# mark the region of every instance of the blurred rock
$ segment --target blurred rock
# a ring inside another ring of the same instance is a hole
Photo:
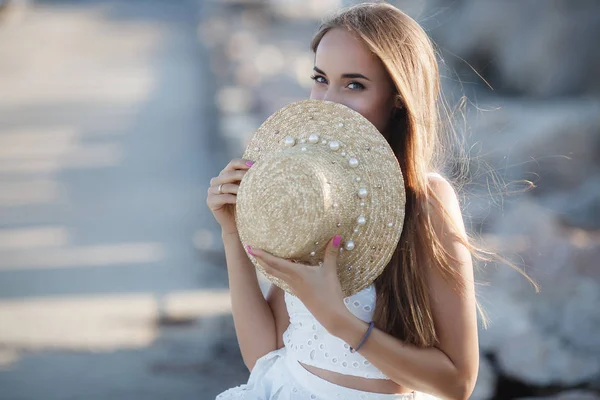
[[[554,396],[546,397],[534,397],[520,398],[516,400],[600,400],[600,396],[596,393],[588,391],[582,390],[573,390],[571,391],[566,391],[558,394]]]
[[[548,332],[542,332],[532,329],[531,331],[520,335],[506,338],[503,343],[497,351],[500,368],[503,373],[510,377],[535,386],[558,385],[563,385],[567,386],[579,384],[592,378],[600,372],[600,363],[596,355],[591,355],[585,352],[572,349],[561,337],[552,335]]]
[[[587,167],[592,167],[588,171],[596,174],[589,177],[577,187],[571,190],[560,192],[546,197],[540,200],[546,206],[552,209],[559,211],[563,222],[570,226],[578,227],[589,230],[600,229],[600,174],[591,164]]]
[[[502,373],[517,380],[534,385],[574,385],[591,380],[600,373],[600,317],[596,307],[600,302],[600,273],[589,266],[589,260],[600,260],[600,240],[591,237],[582,247],[581,240],[574,240],[568,229],[561,226],[557,215],[529,200],[523,200],[508,213],[497,226],[497,234],[506,237],[512,237],[526,244],[519,252],[527,272],[541,287],[541,293],[535,293],[531,285],[518,273],[506,267],[488,270],[491,284],[482,294],[492,321],[491,328],[480,333],[481,349],[495,354]]]
[[[497,381],[496,374],[492,366],[486,357],[481,356],[479,364],[479,371],[475,388],[468,400],[488,400],[494,397]]]
[[[471,184],[475,195],[467,212],[477,221],[487,218],[488,225],[500,216],[501,209],[494,209],[489,202],[493,199],[488,193],[519,191],[519,187],[515,182],[526,179],[537,185],[534,193],[542,204],[555,210],[570,225],[600,230],[600,178],[600,100],[588,98],[542,102],[495,98],[477,104],[478,108],[468,110],[468,122],[472,132],[467,142],[471,151],[469,160],[472,180]]]
[[[546,0],[542,5],[536,0],[501,2],[494,0],[429,0],[429,10],[423,15],[422,22],[428,28],[435,41],[441,46],[447,62],[461,76],[476,77],[468,63],[489,82],[497,93],[530,97],[545,97],[600,93],[600,81],[596,75],[600,67],[600,46],[590,46],[600,38],[600,2],[592,1]]]

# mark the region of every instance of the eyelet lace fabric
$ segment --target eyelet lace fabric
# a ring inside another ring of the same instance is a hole
[[[352,389],[331,383],[309,372],[295,360],[287,356],[287,349],[284,347],[273,351],[258,359],[246,384],[229,389],[217,396],[215,400],[363,400],[441,400],[435,397],[419,392],[415,392],[400,394],[383,394]]]
[[[289,356],[304,364],[309,365],[343,374],[373,379],[390,379],[358,353],[351,353],[349,345],[342,340],[330,334],[314,317],[299,299],[286,292],[285,300],[290,320],[290,325],[283,335],[284,344]],[[371,285],[359,292],[344,299],[345,305],[352,314],[366,322],[370,322],[374,313],[376,297],[374,284]]]
[[[284,347],[270,352],[256,361],[247,383],[227,390],[217,396],[215,400],[401,400],[442,400],[436,397],[420,392],[413,392],[401,394],[386,394],[362,391],[340,386],[325,380],[311,373],[298,362],[344,374],[376,379],[387,379],[382,373],[358,353],[350,353],[350,347],[340,339],[328,333],[316,320],[299,299],[286,293],[285,298],[290,319],[290,325],[284,334]],[[373,315],[376,297],[375,288],[371,285],[362,291],[343,300],[353,314],[364,321],[370,321]]]

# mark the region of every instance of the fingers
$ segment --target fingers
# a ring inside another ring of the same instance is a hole
[[[228,194],[237,195],[239,189],[239,185],[235,184],[221,184],[219,185],[211,186],[208,189],[208,194],[211,195],[219,195]],[[219,187],[220,186],[220,193],[219,191]]]
[[[268,273],[280,279],[287,280],[294,277],[298,270],[301,264],[297,264],[291,261],[274,256],[264,251],[247,246],[246,247],[249,253],[254,256],[264,269]]]
[[[239,184],[249,168],[253,165],[253,162],[241,159],[233,159],[221,172],[218,176],[211,179],[209,187],[207,191],[208,196],[207,203],[209,206],[217,207],[224,204],[235,204],[235,196],[238,192]],[[219,200],[213,200],[215,196],[219,197]],[[233,198],[229,196],[233,194]]]
[[[279,279],[285,282],[289,282],[290,281],[290,277],[286,274],[279,270],[267,264],[262,260],[258,258],[256,258],[258,263],[261,265],[265,273],[269,275]]]
[[[219,176],[215,177],[210,180],[210,186],[217,186],[220,184],[240,182],[247,172],[247,170],[231,170],[222,172]]]
[[[234,159],[229,162],[229,164],[220,172],[223,173],[228,171],[239,170],[247,170],[252,166],[253,162],[249,160],[239,159]]]
[[[324,259],[324,265],[326,268],[329,267],[337,268],[337,261],[339,254],[339,249],[341,242],[341,235],[337,235],[331,239],[326,248]]]
[[[236,204],[237,200],[237,196],[232,194],[223,194],[221,195],[208,196],[207,200],[207,204],[210,209],[213,210],[219,209],[221,207],[225,204]]]
[[[225,167],[217,177],[213,177],[210,181],[208,192],[209,195],[221,195],[225,193],[233,194],[237,194],[239,185],[237,183],[241,182],[247,171],[254,163],[250,161],[241,159],[234,159]]]

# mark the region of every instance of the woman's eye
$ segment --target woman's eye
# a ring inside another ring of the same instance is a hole
[[[315,75],[311,76],[311,79],[318,83],[325,84],[327,83],[326,79],[322,76]]]
[[[348,84],[348,87],[353,90],[361,90],[365,88],[365,86],[360,83],[356,82],[352,82]]]

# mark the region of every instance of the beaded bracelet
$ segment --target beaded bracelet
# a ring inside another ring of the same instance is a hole
[[[354,353],[360,349],[366,341],[368,337],[373,329],[375,324],[372,320],[369,324],[368,330],[357,347],[354,350],[351,346],[350,348],[350,352],[353,353]]]

